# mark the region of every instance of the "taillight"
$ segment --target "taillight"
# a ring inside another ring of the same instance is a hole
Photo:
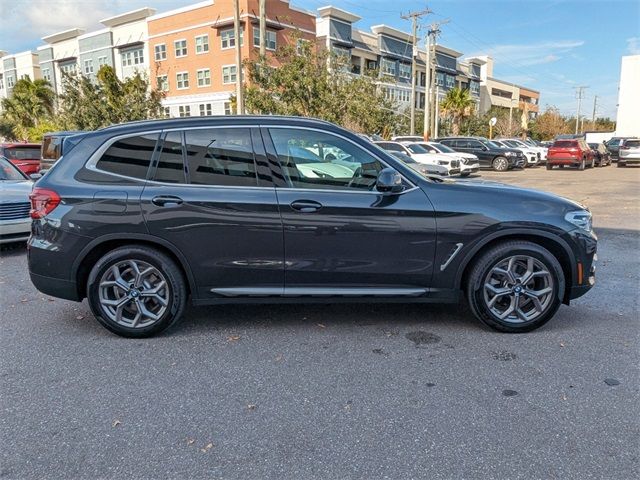
[[[31,202],[30,218],[35,219],[39,219],[44,217],[55,209],[59,204],[61,200],[59,195],[55,191],[43,188],[35,187],[29,197]]]

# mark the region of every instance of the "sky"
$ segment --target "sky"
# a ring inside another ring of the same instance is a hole
[[[575,87],[582,85],[587,86],[581,112],[592,115],[594,98],[597,94],[597,116],[615,118],[621,55],[640,54],[640,0],[439,0],[429,1],[407,0],[291,0],[291,4],[312,11],[329,4],[362,17],[355,27],[368,31],[370,26],[383,23],[407,31],[411,28],[410,22],[402,19],[401,15],[428,7],[433,13],[423,18],[419,35],[424,36],[429,23],[447,19],[451,22],[443,26],[439,43],[461,52],[466,56],[491,55],[494,59],[494,77],[538,90],[541,94],[541,107],[554,106],[566,115],[575,115],[577,106]],[[13,53],[33,49],[42,44],[40,37],[75,26],[91,31],[100,28],[99,20],[120,13],[144,6],[155,8],[159,12],[194,3],[199,0],[0,0],[0,49]]]

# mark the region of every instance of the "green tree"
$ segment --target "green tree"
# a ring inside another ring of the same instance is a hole
[[[447,92],[445,97],[440,104],[440,108],[441,116],[448,117],[451,121],[452,135],[459,135],[462,119],[471,115],[472,115],[474,102],[473,101],[468,90],[453,88]]]
[[[383,93],[376,83],[375,76],[370,73],[358,76],[352,75],[348,72],[349,61],[324,49],[319,49],[306,41],[301,47],[302,51],[297,50],[295,41],[278,48],[274,55],[273,66],[264,58],[246,61],[245,65],[248,73],[248,82],[243,86],[247,111],[251,113],[264,114],[293,115],[319,118],[339,124],[354,131],[364,133],[381,133],[384,129],[396,124],[395,105],[384,97]]]
[[[63,74],[63,93],[60,97],[60,117],[65,129],[74,129],[91,130],[122,122],[158,118],[162,116],[162,110],[161,101],[164,95],[156,90],[150,90],[148,80],[139,74],[121,81],[111,66],[103,66],[98,72],[95,80],[79,75],[73,75]]]
[[[12,139],[29,140],[38,140],[32,136],[32,132],[37,130],[42,122],[52,123],[56,96],[50,85],[46,80],[38,79],[32,81],[29,77],[18,80],[14,85],[11,96],[2,100],[2,122],[5,126],[5,133],[9,133],[6,129],[10,130]]]

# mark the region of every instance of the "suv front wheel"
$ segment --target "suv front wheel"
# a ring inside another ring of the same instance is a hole
[[[97,320],[109,330],[124,337],[139,338],[152,336],[170,327],[180,319],[185,308],[187,292],[186,284],[181,271],[174,261],[161,252],[145,246],[131,246],[116,249],[108,253],[98,260],[90,272],[87,289],[87,296],[90,307]]]
[[[507,171],[509,166],[508,161],[505,157],[499,156],[494,159],[492,163],[492,166],[495,171]]]
[[[481,256],[469,274],[467,290],[467,299],[471,309],[476,317],[491,328],[504,332],[515,333],[531,331],[545,324],[556,312],[560,305],[564,287],[564,275],[558,260],[546,249],[536,244],[524,241],[509,241],[495,246]]]

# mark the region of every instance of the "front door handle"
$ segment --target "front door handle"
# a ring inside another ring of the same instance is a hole
[[[322,204],[318,202],[310,200],[298,200],[291,203],[290,206],[292,209],[302,213],[312,213],[317,211],[322,208]]]
[[[183,199],[179,197],[170,195],[160,196],[153,197],[152,202],[155,205],[161,207],[174,207],[179,205],[183,203]]]

